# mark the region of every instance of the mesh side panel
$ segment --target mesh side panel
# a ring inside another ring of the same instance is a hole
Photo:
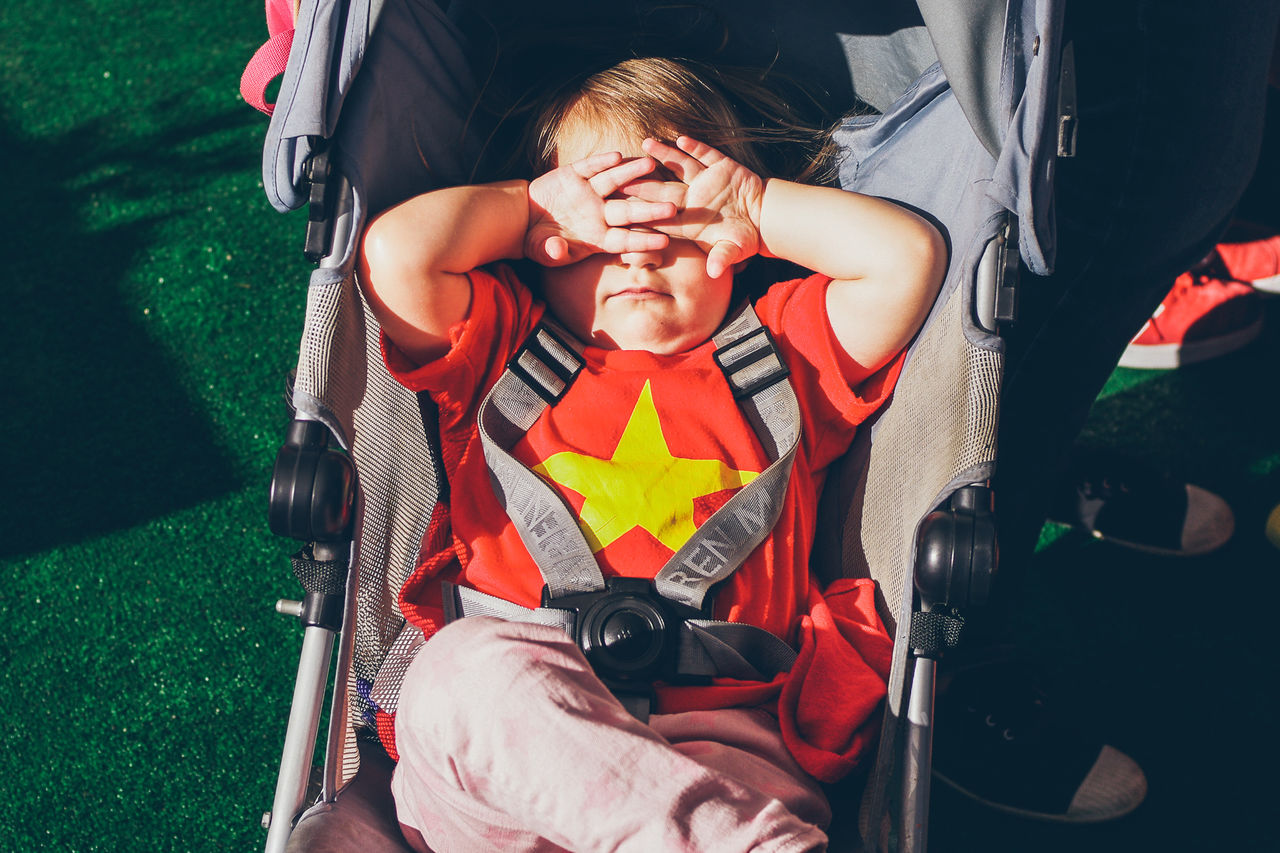
[[[917,345],[911,361],[894,391],[893,402],[881,419],[867,465],[865,489],[851,507],[844,543],[845,572],[870,576],[879,583],[889,612],[883,613],[891,633],[910,603],[909,561],[917,522],[932,508],[940,493],[961,474],[987,465],[994,460],[1002,354],[974,347],[963,335],[963,299],[958,289]]]
[[[325,417],[339,428],[357,466],[360,510],[355,551],[356,629],[347,678],[348,711],[337,783],[345,784],[359,764],[354,732],[369,710],[368,695],[379,665],[404,623],[396,602],[398,591],[413,569],[438,491],[417,399],[389,376],[382,362],[378,328],[352,276],[321,269],[313,277],[294,391],[315,398]]]
[[[372,695],[373,701],[380,709],[389,714],[394,714],[397,710],[399,693],[408,669],[425,640],[421,631],[412,626],[405,626],[391,646],[380,665]]]

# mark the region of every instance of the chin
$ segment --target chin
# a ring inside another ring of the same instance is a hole
[[[707,336],[692,332],[669,334],[651,330],[639,332],[621,333],[611,336],[603,332],[595,334],[596,341],[603,338],[613,342],[616,349],[633,350],[641,350],[660,355],[672,355],[681,353],[696,347],[706,340]]]
[[[639,350],[661,355],[678,354],[696,348],[711,337],[722,318],[713,323],[708,323],[700,316],[693,317],[667,310],[654,310],[667,307],[669,300],[655,304],[639,306],[634,302],[625,303],[630,310],[622,312],[601,311],[592,319],[590,339],[594,345],[608,349]]]

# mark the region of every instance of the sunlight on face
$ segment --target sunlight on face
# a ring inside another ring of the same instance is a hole
[[[569,266],[546,268],[543,272],[544,297],[550,309],[568,328],[585,341],[609,349],[639,349],[661,354],[679,353],[697,346],[709,339],[723,321],[730,304],[733,280],[732,271],[712,280],[706,273],[706,255],[695,243],[675,239],[661,251],[597,254]],[[575,162],[593,154],[618,151],[627,157],[643,156],[640,135],[610,129],[594,130],[571,120],[564,123],[556,150],[557,166]]]

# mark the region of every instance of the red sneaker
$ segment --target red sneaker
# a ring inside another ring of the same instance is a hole
[[[1153,369],[1169,369],[1214,358],[1234,351],[1250,343],[1261,331],[1263,320],[1259,296],[1252,286],[1240,281],[1216,277],[1203,272],[1195,273],[1188,272],[1178,276],[1172,289],[1126,349],[1119,362],[1122,367]]]
[[[1246,242],[1219,244],[1215,249],[1231,278],[1250,283],[1256,288],[1274,293],[1280,293],[1280,233],[1267,238]]]

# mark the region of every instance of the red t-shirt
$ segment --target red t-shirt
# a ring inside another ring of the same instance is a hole
[[[716,679],[710,686],[658,686],[656,713],[777,703],[783,736],[802,767],[817,778],[831,781],[852,769],[878,728],[873,716],[885,691],[892,643],[874,611],[872,581],[847,579],[820,592],[808,569],[818,500],[827,466],[847,450],[858,426],[886,400],[901,366],[901,355],[854,391],[845,383],[825,310],[826,277],[816,276],[774,285],[755,307],[761,322],[772,331],[791,374],[802,417],[802,436],[780,517],[772,532],[715,595],[715,618],[762,626],[801,650],[795,667],[768,683]],[[550,482],[575,511],[604,575],[652,578],[694,530],[770,462],[714,360],[711,341],[677,355],[586,347],[584,368],[561,402],[545,411],[511,453]],[[471,316],[452,330],[450,352],[434,362],[418,366],[385,341],[387,367],[410,390],[428,392],[439,407],[442,459],[451,492],[443,527],[438,519],[418,566],[401,591],[400,602],[406,618],[429,636],[443,626],[440,581],[451,581],[530,607],[538,606],[544,579],[492,490],[475,423],[479,405],[544,310],[507,266],[472,273]]]

